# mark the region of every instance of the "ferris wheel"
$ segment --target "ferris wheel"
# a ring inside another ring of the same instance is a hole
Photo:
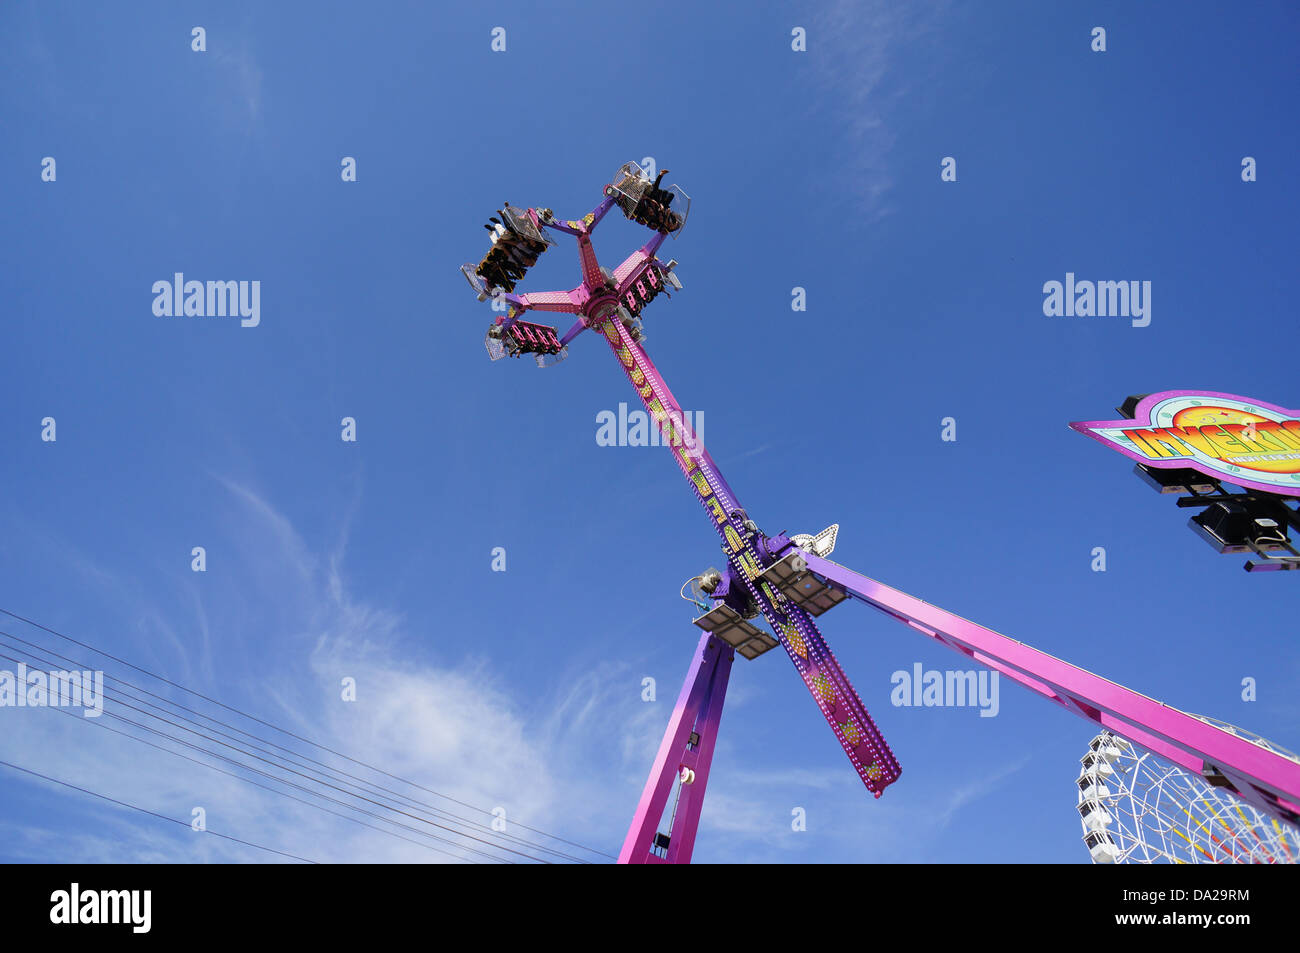
[[[1300,863],[1300,830],[1259,810],[1206,779],[1194,775],[1106,730],[1091,740],[1088,751],[1081,759],[1077,801],[1085,842],[1094,863]],[[1300,764],[1300,757],[1254,734],[1215,719],[1195,715],[1203,721]]]

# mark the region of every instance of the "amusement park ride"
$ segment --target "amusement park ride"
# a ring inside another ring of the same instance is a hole
[[[642,345],[641,312],[660,294],[683,287],[673,272],[677,261],[655,257],[665,239],[682,231],[691,201],[676,185],[664,190],[634,162],[619,169],[600,204],[580,220],[558,220],[550,209],[504,207],[487,225],[493,245],[481,263],[461,267],[481,302],[491,298],[506,310],[488,329],[485,343],[491,360],[532,355],[543,368],[566,358],[569,344],[588,328],[603,336],[664,438],[692,490],[720,535],[727,562],[723,570],[710,569],[687,582],[702,612],[694,623],[703,631],[619,857],[622,863],[688,863],[691,858],[734,654],[753,660],[781,645],[867,789],[877,797],[900,776],[899,764],[813,621],[848,598],[858,600],[1084,718],[1105,731],[1160,757],[1288,825],[1300,822],[1300,759],[1235,730],[1168,706],[853,571],[828,559],[835,545],[836,525],[816,535],[765,535],[746,512],[705,448],[697,442],[682,410]],[[577,239],[582,282],[571,290],[514,294],[515,285],[554,242],[546,231],[567,233]],[[590,237],[595,228],[613,207],[655,234],[612,271],[599,265]],[[1097,861],[1117,859],[1105,812],[1084,808],[1094,798],[1080,798],[1088,847]],[[1081,793],[1119,756],[1120,748],[1106,743],[1103,753],[1078,781]],[[568,313],[576,320],[561,337],[553,327],[523,319],[527,312]],[[665,812],[675,785],[677,796],[670,812]],[[771,631],[754,624],[761,614]]]

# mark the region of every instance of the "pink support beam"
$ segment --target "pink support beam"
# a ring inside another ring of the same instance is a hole
[[[716,653],[711,646],[705,650],[716,657],[709,687],[695,718],[695,743],[687,745],[681,759],[681,767],[694,772],[693,778],[682,784],[669,833],[668,863],[690,863],[721,719],[730,672],[735,656],[735,650],[714,638],[711,644],[716,644]]]
[[[811,618],[766,585],[756,581],[767,558],[758,548],[758,534],[747,529],[736,497],[709,453],[690,430],[681,407],[651,359],[622,322],[607,320],[599,326],[652,419],[659,427],[678,464],[721,537],[731,573],[746,588],[768,622],[863,783],[877,797],[899,777],[901,769],[896,758]]]
[[[1293,824],[1300,820],[1300,763],[1162,703],[813,554],[804,553],[809,572],[930,637],[1011,678],[1032,691],[1101,726],[1111,730],[1198,775],[1222,775],[1243,799]]]
[[[618,859],[618,863],[689,863],[691,857],[734,653],[733,649],[711,634],[705,632],[700,640],[650,773]],[[653,853],[661,820],[675,781],[679,778],[683,766],[694,772],[694,781],[683,785],[668,831],[668,848],[666,858]]]

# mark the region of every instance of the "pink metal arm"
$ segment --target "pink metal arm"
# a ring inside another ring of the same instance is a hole
[[[633,253],[616,268],[613,273],[616,285],[621,288],[626,280],[639,266],[653,256],[653,252],[647,253],[645,248]]]
[[[599,327],[651,416],[659,427],[678,464],[721,537],[731,571],[761,609],[863,783],[876,797],[899,776],[900,766],[812,619],[765,583],[757,582],[763,557],[756,549],[755,536],[744,525],[743,511],[707,449],[695,438],[679,404],[648,355],[619,320],[606,320]]]
[[[582,286],[570,291],[560,291],[538,292],[520,295],[519,300],[523,306],[523,310],[532,310],[548,312],[580,313],[590,296]]]
[[[615,282],[621,287],[624,281],[644,262],[655,257],[666,236],[662,233],[656,233],[646,245],[629,255],[613,272]]]
[[[1012,679],[1040,695],[1093,722],[1115,732],[1194,773],[1227,782],[1239,796],[1262,809],[1293,823],[1300,819],[1300,763],[1172,707],[1166,705],[816,555],[804,553],[809,572],[939,642]]]

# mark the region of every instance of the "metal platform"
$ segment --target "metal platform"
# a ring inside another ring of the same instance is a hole
[[[1182,468],[1171,468],[1163,469],[1135,464],[1133,472],[1147,484],[1161,494],[1210,494],[1220,489],[1219,484],[1194,470]]]
[[[744,619],[733,608],[719,601],[709,612],[693,620],[693,624],[714,635],[733,647],[746,659],[752,660],[776,647],[779,643],[772,635],[759,629],[751,623]]]
[[[799,553],[792,553],[766,569],[758,578],[767,581],[783,595],[815,618],[847,599],[848,595],[840,589],[825,583],[808,571],[806,562]]]

